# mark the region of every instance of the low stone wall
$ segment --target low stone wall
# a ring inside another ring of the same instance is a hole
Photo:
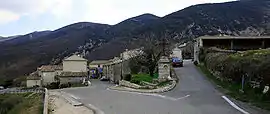
[[[119,85],[122,86],[131,88],[136,89],[138,89],[142,87],[143,86],[141,86],[137,84],[132,83],[124,80],[120,80],[122,81],[119,81]]]
[[[120,82],[121,78],[121,71],[122,73],[123,78],[122,76],[123,79],[125,75],[130,74],[129,61],[130,60],[126,60],[124,61],[121,62],[121,60],[119,63],[115,63],[106,65],[103,66],[104,75],[108,78],[109,78],[111,82],[116,83]]]
[[[177,82],[176,80],[172,80],[172,83],[166,86],[155,89],[137,89],[129,87],[126,87],[132,85],[133,87],[133,84],[127,83],[121,83],[124,84],[128,84],[124,86],[113,86],[108,88],[112,90],[125,91],[133,92],[148,93],[159,93],[166,92],[171,90],[176,86]]]
[[[43,114],[48,114],[48,91],[46,87],[44,90],[44,100],[43,104],[44,102],[43,107]]]

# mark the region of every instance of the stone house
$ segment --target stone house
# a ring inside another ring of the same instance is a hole
[[[37,71],[32,73],[27,77],[26,83],[27,87],[41,86],[42,85],[41,82],[41,78]]]
[[[59,78],[61,84],[62,83],[66,83],[70,82],[71,83],[80,82],[86,78],[88,69],[87,68],[87,60],[83,58],[76,55],[73,55],[63,60],[63,63],[60,65],[43,65],[40,67],[36,69],[38,70],[30,74],[27,78],[27,87],[33,87],[34,85],[45,86],[58,81]]]
[[[58,75],[62,72],[63,68],[62,65],[44,65],[40,67],[39,67],[37,71],[38,71],[38,73],[41,78],[42,85],[49,85],[50,83],[57,82],[56,78],[54,77]]]
[[[81,82],[85,79],[86,79],[88,75],[87,74],[88,71],[87,66],[87,60],[81,57],[76,55],[73,55],[63,60],[63,71],[58,76],[60,80],[60,83],[77,83]]]
[[[63,72],[87,72],[87,60],[77,55],[73,55],[63,60]]]
[[[179,48],[177,47],[172,50],[173,53],[169,56],[172,57],[177,57],[181,59],[183,58],[182,55],[182,50]]]

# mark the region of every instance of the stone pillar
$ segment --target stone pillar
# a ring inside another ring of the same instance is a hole
[[[266,45],[265,47],[265,40],[262,40],[262,49],[265,49]]]
[[[233,50],[234,48],[234,43],[232,39],[231,42],[230,49]]]
[[[170,79],[170,59],[169,61],[168,57],[164,56],[162,56],[159,61],[158,66],[159,78],[158,76],[159,81],[164,81],[168,79]]]

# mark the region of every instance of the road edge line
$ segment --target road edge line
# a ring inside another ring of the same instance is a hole
[[[102,110],[98,108],[91,104],[88,104],[86,107],[90,108],[94,113],[95,114],[105,114]]]
[[[222,96],[223,99],[227,101],[230,105],[239,111],[245,114],[251,114],[247,112],[239,107],[225,96]]]

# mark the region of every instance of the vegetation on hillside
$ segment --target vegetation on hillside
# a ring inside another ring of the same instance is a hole
[[[32,93],[22,93],[18,94],[0,94],[0,114],[42,114],[43,112],[43,99],[42,94]]]

